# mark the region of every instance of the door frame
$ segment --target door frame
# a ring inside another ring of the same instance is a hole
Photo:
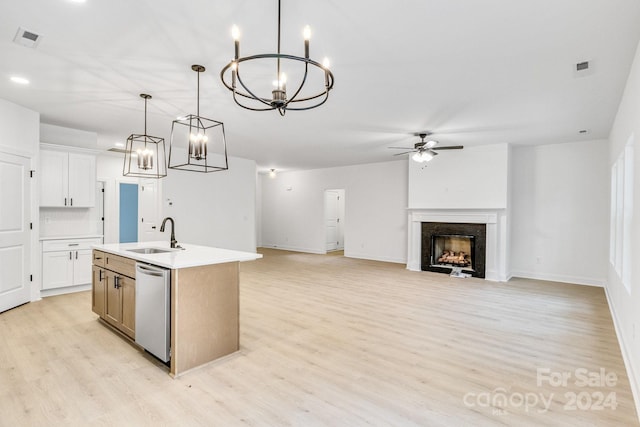
[[[345,231],[344,233],[345,215],[346,191],[342,188],[328,188],[323,191],[324,220],[323,224],[324,234],[324,249],[326,253],[344,250],[345,244]],[[338,242],[337,248],[333,250],[326,250],[327,242],[327,228],[326,205],[326,195],[328,191],[334,192],[338,192],[339,197],[338,204],[338,221],[337,226]]]

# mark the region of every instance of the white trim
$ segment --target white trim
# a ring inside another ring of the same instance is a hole
[[[610,296],[608,288],[605,283],[604,289],[611,316],[614,324],[614,328],[619,344],[624,364],[626,368],[633,397],[638,418],[640,422],[640,383],[638,382],[638,378],[633,368],[632,359],[629,351],[623,338],[622,330],[613,304]]]
[[[605,287],[606,280],[601,278],[595,278],[565,275],[542,273],[519,270],[515,270],[511,272],[511,276],[529,279],[558,282],[588,286]]]
[[[374,261],[394,263],[401,264],[407,264],[405,259],[386,257],[382,257],[374,255],[362,253],[356,253],[348,252],[350,253],[345,252],[345,257],[349,258],[358,259],[370,260]]]
[[[104,150],[93,149],[62,145],[39,142],[40,149],[52,150],[68,152],[87,154],[91,154],[96,155],[104,153]]]
[[[87,284],[53,289],[41,290],[40,293],[41,297],[43,298],[65,294],[78,292],[87,291],[92,289],[92,284],[91,283]]]
[[[327,254],[326,250],[321,250],[306,248],[302,248],[294,246],[272,245],[267,244],[263,244],[261,247],[265,248],[297,252],[309,253],[314,254]]]

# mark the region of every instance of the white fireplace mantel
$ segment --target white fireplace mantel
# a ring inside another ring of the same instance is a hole
[[[502,281],[508,281],[507,264],[508,242],[508,226],[506,210],[477,210],[455,209],[451,210],[435,209],[408,209],[408,246],[407,269],[414,271],[421,271],[421,244],[422,222],[469,223],[486,224],[486,267],[485,276],[487,280]]]

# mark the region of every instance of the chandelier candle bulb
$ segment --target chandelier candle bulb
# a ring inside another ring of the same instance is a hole
[[[304,27],[303,34],[304,38],[305,56],[306,59],[309,59],[309,43],[311,35],[311,30],[309,26],[308,25]]]
[[[235,52],[235,56],[234,58],[236,61],[239,57],[239,44],[240,32],[238,27],[234,25],[232,28],[232,37],[234,41]]]

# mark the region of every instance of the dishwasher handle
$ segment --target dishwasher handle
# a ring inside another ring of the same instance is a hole
[[[136,264],[136,269],[137,273],[138,271],[142,274],[154,276],[159,277],[163,277],[165,274],[165,269],[160,269],[141,264],[137,263],[139,264]]]

